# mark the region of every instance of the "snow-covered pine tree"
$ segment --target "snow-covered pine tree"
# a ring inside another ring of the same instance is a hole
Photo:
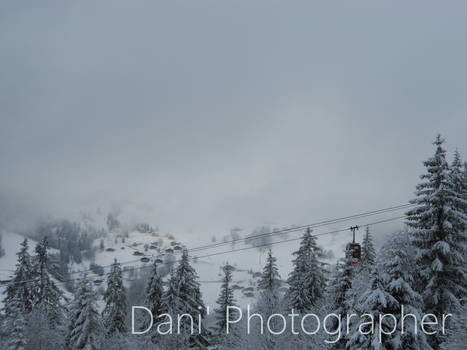
[[[460,226],[455,229],[458,231],[463,232],[465,237],[467,226],[467,179],[466,177],[467,173],[463,166],[461,158],[459,153],[456,149],[454,156],[453,161],[450,167],[449,172],[450,181],[452,185],[452,194],[455,198],[452,204],[456,205],[456,209],[460,211],[464,214],[464,220],[458,220],[457,222]]]
[[[152,315],[154,315],[153,324],[153,329],[157,328],[158,321],[161,321],[156,316],[162,314],[165,312],[163,308],[163,298],[164,294],[162,278],[158,270],[156,261],[154,261],[150,278],[146,287],[146,291],[145,304],[148,309],[151,310]],[[149,325],[149,320],[143,320],[141,329],[147,329]],[[152,338],[153,342],[156,342],[156,336],[153,335]],[[175,295],[171,293],[172,296]]]
[[[206,330],[201,323],[201,331],[197,330],[199,324],[198,319],[200,314],[203,320],[207,311],[202,299],[197,273],[190,264],[187,249],[182,252],[182,257],[179,264],[171,276],[168,288],[162,299],[164,313],[171,314],[176,325],[178,317],[184,314],[190,315],[194,321],[194,331],[191,335],[191,321],[186,317],[182,318],[180,324],[180,334],[177,334],[172,337],[164,337],[164,341],[168,342],[167,346],[172,347],[176,346],[180,348],[187,347],[199,349],[206,347],[209,343],[207,340]]]
[[[404,322],[404,334],[402,334],[401,309],[403,306],[405,315],[414,314],[420,322],[423,315],[422,305],[423,303],[421,295],[413,289],[414,281],[413,275],[411,271],[414,265],[414,250],[410,243],[407,231],[401,231],[392,235],[382,248],[382,252],[380,256],[382,271],[382,279],[388,293],[395,298],[398,303],[387,308],[389,312],[397,318],[398,327],[394,337],[396,349],[413,350],[427,350],[431,349],[424,332],[419,329],[419,325],[416,326],[410,319]]]
[[[200,287],[197,274],[189,262],[188,251],[185,249],[182,254],[181,260],[175,270],[173,276],[176,287],[177,286],[178,297],[186,302],[187,311],[192,312],[195,314],[201,312],[204,317],[206,309],[201,297]]]
[[[158,263],[154,262],[151,276],[148,283],[146,290],[146,305],[151,311],[153,315],[159,315],[162,311],[162,299],[164,291],[163,290],[163,283],[162,278],[159,273],[157,268],[157,264]]]
[[[276,258],[273,257],[271,249],[269,249],[268,255],[265,266],[263,270],[261,278],[258,283],[259,295],[257,305],[257,312],[262,315],[263,319],[267,320],[270,316],[281,312],[281,299],[279,289],[281,281],[276,262]],[[261,332],[256,332],[257,340],[261,347],[261,349],[272,350],[276,349],[280,340],[278,336],[273,334],[266,328],[263,334],[257,334]],[[270,327],[271,331],[278,331],[279,328],[277,322],[271,322]]]
[[[442,344],[441,349],[444,350],[465,350],[467,342],[467,300],[464,300],[463,307],[458,313],[453,316],[453,324],[448,338],[446,342]]]
[[[1,257],[5,255],[5,251],[3,247],[2,246],[2,235],[0,232],[0,257]]]
[[[383,335],[380,342],[379,336],[380,334],[380,324],[379,320],[381,314],[389,313],[392,310],[399,308],[399,304],[396,299],[387,292],[376,268],[371,272],[370,287],[358,300],[356,308],[361,316],[359,323],[354,327],[348,337],[348,341],[346,345],[346,349],[353,350],[393,350],[394,339],[394,335]],[[392,319],[384,318],[381,324],[384,332],[389,333],[394,326]],[[375,326],[372,332],[372,324]]]
[[[325,273],[321,263],[318,258],[322,253],[322,249],[316,243],[316,237],[311,235],[311,231],[308,227],[301,241],[298,251],[294,252],[295,259],[293,261],[294,268],[290,275],[288,280],[289,288],[287,295],[287,299],[290,307],[299,313],[304,313],[310,310],[316,304],[317,300],[323,296],[326,284]]]
[[[220,294],[217,300],[218,308],[215,309],[215,313],[216,323],[215,328],[217,341],[218,345],[224,348],[232,348],[236,343],[238,339],[235,339],[237,335],[231,324],[229,328],[229,334],[227,334],[227,323],[230,319],[227,319],[227,311],[229,310],[229,314],[232,315],[231,319],[236,319],[237,315],[233,311],[228,309],[230,307],[236,306],[232,285],[232,275],[233,267],[227,263],[222,268],[224,275],[222,282]]]
[[[373,238],[370,231],[369,226],[367,226],[363,242],[362,243],[361,260],[361,264],[362,268],[369,270],[373,268],[376,261],[376,251],[373,242]]]
[[[276,292],[280,286],[280,277],[277,266],[276,262],[276,258],[272,256],[272,251],[273,250],[269,249],[267,258],[265,266],[264,266],[261,278],[258,283],[259,290],[263,292],[268,291]]]
[[[51,265],[48,253],[48,242],[47,237],[44,237],[41,242],[36,245],[33,269],[34,269],[34,281],[31,290],[32,291],[33,309],[40,312],[47,317],[49,329],[53,329],[62,324],[65,316],[65,310],[61,302],[63,296],[61,291],[52,280],[50,271]]]
[[[33,277],[33,269],[31,263],[31,258],[28,252],[28,241],[26,238],[21,244],[21,250],[17,253],[18,259],[13,277],[11,281],[7,286],[4,292],[5,297],[3,301],[4,305],[4,312],[7,317],[10,313],[9,308],[14,301],[15,307],[19,307],[22,313],[28,313],[32,310],[33,300],[32,301],[33,296],[31,290],[31,280]]]
[[[175,272],[173,269],[170,273],[170,277],[168,281],[168,285],[166,289],[163,293],[161,303],[162,313],[172,314],[171,313],[178,308],[178,284],[175,278]]]
[[[424,181],[416,186],[416,198],[410,202],[418,205],[407,213],[407,223],[410,229],[412,243],[416,249],[416,260],[419,280],[417,284],[424,299],[424,311],[440,316],[443,314],[454,313],[461,308],[459,299],[466,294],[465,279],[466,274],[465,253],[465,246],[466,242],[465,233],[460,231],[465,225],[467,218],[461,206],[466,203],[463,194],[457,192],[446,159],[446,153],[442,146],[444,141],[439,134],[434,143],[436,149],[434,155],[424,162],[427,172],[420,177]],[[435,349],[444,340],[440,331],[436,335],[430,336],[430,342]]]
[[[352,293],[352,287],[354,276],[354,265],[352,265],[352,252],[347,244],[344,257],[338,260],[328,286],[329,296],[329,309],[332,313],[340,316],[342,321],[341,324],[342,328],[346,322],[347,314],[350,314],[353,309],[354,299],[354,293]],[[338,343],[335,344],[336,349],[341,349],[345,347],[346,339],[346,329],[341,330],[342,336]],[[332,327],[333,332],[339,326],[336,321]]]
[[[464,172],[464,188],[467,188],[467,162],[464,162],[463,168]],[[467,198],[465,198],[463,199],[467,199]],[[467,193],[466,196],[467,197]]]
[[[84,276],[80,282],[75,294],[74,300],[70,310],[70,319],[68,341],[68,345],[71,350],[101,350],[104,336],[104,330],[101,318],[96,305],[95,294],[88,279]]]
[[[24,310],[23,309],[24,305],[22,299],[16,299],[11,300],[10,307],[11,313],[7,320],[11,323],[9,326],[9,333],[8,337],[7,350],[24,350],[26,345],[25,332],[25,320],[23,314]]]
[[[107,336],[110,337],[126,334],[127,332],[127,328],[125,324],[125,320],[127,311],[126,294],[122,279],[122,272],[120,262],[119,264],[116,259],[112,265],[110,273],[107,280],[107,290],[105,291],[104,298],[106,305],[102,313],[103,324],[105,328]]]

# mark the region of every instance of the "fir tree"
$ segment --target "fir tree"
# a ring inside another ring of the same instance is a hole
[[[310,310],[315,305],[317,300],[323,296],[326,282],[322,263],[317,259],[322,253],[321,248],[316,243],[316,237],[311,235],[311,230],[308,228],[304,234],[298,251],[293,253],[296,257],[293,261],[294,268],[288,280],[289,288],[287,298],[291,308],[300,313],[304,313]]]
[[[8,316],[10,312],[10,305],[14,302],[16,308],[20,308],[21,312],[26,313],[31,312],[33,303],[33,295],[31,291],[31,287],[33,275],[33,271],[30,256],[28,252],[28,242],[26,238],[21,244],[21,250],[17,253],[18,259],[14,276],[4,292],[5,296],[3,301],[4,305],[4,313]]]
[[[452,330],[450,332],[449,337],[445,343],[441,347],[442,350],[465,350],[467,342],[467,300],[465,300],[462,309],[458,313],[454,315],[453,322]]]
[[[263,319],[267,320],[271,315],[280,313],[281,309],[281,300],[279,290],[280,284],[281,282],[280,277],[276,263],[276,258],[272,256],[272,251],[269,249],[267,260],[260,280],[258,283],[258,287],[260,292],[257,305],[258,312],[262,315]],[[263,334],[256,334],[259,342],[262,349],[268,350],[272,350],[276,349],[279,341],[279,337],[266,330]],[[270,329],[274,331],[278,331],[278,326],[275,322],[271,322]]]
[[[421,295],[413,289],[414,281],[413,275],[411,271],[414,261],[413,247],[411,246],[407,232],[398,232],[391,237],[383,247],[381,257],[381,264],[383,271],[382,277],[386,290],[398,303],[388,307],[388,312],[397,317],[398,327],[395,334],[395,349],[414,350],[429,350],[431,348],[426,339],[425,333],[418,329],[418,325],[408,322],[404,322],[404,333],[402,333],[401,324],[401,308],[404,307],[404,314],[412,314],[416,316],[418,320],[421,320],[423,315],[422,307],[423,301]]]
[[[373,268],[376,261],[376,251],[374,247],[373,240],[371,233],[369,229],[369,226],[367,226],[365,235],[364,239],[362,243],[361,262],[361,266],[365,269],[370,270]]]
[[[265,267],[263,268],[263,272],[260,280],[258,283],[258,287],[262,292],[269,291],[277,291],[280,286],[280,277],[277,266],[276,262],[276,258],[272,256],[272,251],[269,249]]]
[[[351,304],[347,298],[348,293],[352,287],[352,282],[354,275],[354,268],[352,264],[352,253],[348,245],[345,252],[345,257],[338,260],[336,267],[331,279],[328,287],[331,298],[331,309],[333,313],[344,316],[351,308]]]
[[[76,350],[80,349],[89,350],[101,350],[102,348],[103,335],[104,331],[101,319],[96,307],[95,294],[88,279],[84,276],[77,289],[73,303],[71,307],[68,344],[71,350]]]
[[[146,290],[146,295],[145,304],[148,309],[151,310],[152,315],[156,316],[154,319],[153,328],[157,327],[157,324],[159,320],[156,315],[164,314],[163,303],[163,297],[164,295],[162,278],[157,268],[157,264],[154,260],[152,274],[147,285]],[[143,323],[142,329],[147,329],[149,325],[148,320]],[[154,335],[152,338],[154,342],[156,342],[156,338]],[[175,293],[171,293],[171,297],[175,295]]]
[[[448,313],[455,313],[461,306],[459,300],[466,293],[465,280],[466,271],[465,262],[465,223],[467,219],[462,207],[465,203],[464,194],[458,192],[446,160],[445,151],[442,147],[444,140],[438,135],[434,144],[436,148],[435,155],[424,162],[427,172],[420,177],[424,181],[417,186],[416,198],[410,202],[418,205],[407,213],[407,224],[411,229],[412,243],[416,249],[416,258],[419,280],[417,284],[424,299],[425,311],[439,316]],[[440,331],[436,335],[431,337],[432,346],[436,349],[443,340]],[[464,226],[464,232],[461,231]]]
[[[48,253],[48,242],[47,237],[44,237],[42,241],[36,245],[35,252],[36,252],[34,268],[34,281],[32,287],[32,293],[33,309],[39,310],[48,318],[48,326],[53,329],[60,325],[64,318],[64,308],[61,303],[61,299],[63,298],[62,292],[57,287],[51,278],[51,265]]]
[[[180,347],[187,346],[191,348],[199,348],[206,347],[208,343],[205,329],[200,325],[203,329],[197,330],[199,316],[204,317],[206,313],[206,309],[202,299],[197,273],[190,264],[186,248],[183,252],[181,260],[175,271],[173,272],[169,283],[169,287],[163,297],[163,309],[165,313],[170,314],[175,321],[179,315],[187,314],[191,316],[194,321],[195,328],[193,334],[191,334],[191,322],[188,318],[184,317],[180,323],[180,333],[172,337],[168,346],[174,347],[175,346]]]
[[[394,349],[393,335],[385,335],[379,340],[379,336],[381,333],[379,320],[381,315],[389,312],[399,307],[397,300],[387,292],[376,268],[372,272],[370,283],[370,287],[358,300],[356,308],[358,312],[362,315],[358,324],[349,336],[349,340],[346,345],[346,349],[353,350],[385,350]],[[384,318],[381,324],[384,332],[388,333],[394,328],[393,320],[388,318]]]
[[[236,306],[233,289],[231,284],[232,282],[232,273],[233,267],[226,263],[222,268],[224,275],[222,282],[220,295],[217,300],[218,308],[215,309],[216,315],[216,324],[215,328],[217,333],[218,343],[224,347],[233,347],[236,343],[235,339],[236,335],[232,330],[232,324],[229,328],[229,334],[227,334],[227,325],[229,320],[227,316],[228,309],[230,317],[235,320],[238,315],[228,308],[231,307]]]
[[[2,235],[0,232],[0,258],[5,255],[5,251],[3,247],[2,246]]]
[[[26,345],[25,334],[25,320],[23,314],[23,301],[19,299],[13,299],[11,302],[10,309],[11,313],[9,319],[10,324],[9,327],[9,333],[8,337],[7,350],[24,350]]]
[[[338,315],[342,320],[341,324],[342,328],[346,322],[346,318],[349,313],[350,315],[353,308],[354,297],[352,289],[354,274],[354,265],[352,265],[352,252],[349,245],[347,244],[344,258],[339,259],[337,263],[328,287],[329,293],[329,299],[331,313]],[[336,348],[342,348],[345,346],[346,338],[346,330],[340,331],[343,335],[337,344],[335,344]],[[333,331],[336,330],[339,325],[336,321],[332,327]]]
[[[453,201],[453,205],[455,205],[457,210],[463,214],[464,220],[457,220],[456,222],[459,226],[455,228],[459,232],[463,232],[465,237],[467,226],[467,220],[464,218],[467,218],[467,168],[464,169],[460,155],[457,149],[454,154],[454,158],[450,168],[449,173],[450,182],[452,185],[452,195],[455,199]]]
[[[105,309],[104,309],[102,314],[103,322],[108,337],[126,334],[127,328],[125,324],[125,320],[127,309],[125,289],[123,285],[121,265],[115,259],[107,280],[107,289],[104,295],[104,299],[106,303]]]
[[[158,263],[154,262],[153,267],[152,274],[149,280],[146,290],[146,305],[151,311],[153,315],[161,314],[162,310],[163,284],[162,278],[159,273],[157,268],[157,264]]]

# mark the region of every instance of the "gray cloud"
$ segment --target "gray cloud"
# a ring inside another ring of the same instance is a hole
[[[461,2],[449,7],[436,2],[333,4],[272,2],[164,2],[92,2],[2,3],[0,13],[0,155],[2,202],[11,203],[13,197],[22,210],[3,205],[4,217],[21,216],[64,215],[118,205],[138,207],[137,213],[170,230],[210,233],[237,225],[248,227],[269,223],[276,225],[301,224],[406,202],[411,196],[422,169],[421,163],[432,151],[430,143],[438,131],[447,136],[450,152],[456,147],[466,155],[465,131],[467,127],[466,5]]]

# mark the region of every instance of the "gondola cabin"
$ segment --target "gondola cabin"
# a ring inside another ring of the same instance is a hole
[[[361,255],[361,245],[358,243],[350,243],[349,245],[350,253],[351,251],[352,264],[358,264],[360,263]]]

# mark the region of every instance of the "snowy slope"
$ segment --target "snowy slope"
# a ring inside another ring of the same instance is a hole
[[[199,276],[201,284],[201,289],[205,303],[213,308],[219,292],[221,277],[221,266],[227,262],[235,267],[233,278],[236,299],[239,305],[243,307],[250,303],[254,302],[257,292],[257,282],[266,259],[266,250],[250,249],[234,252],[230,251],[251,247],[240,242],[233,246],[229,244],[214,248],[196,251],[190,254],[193,258],[192,263]],[[128,287],[132,278],[130,270],[134,268],[137,272],[150,270],[152,263],[155,259],[165,260],[170,259],[176,260],[180,258],[181,252],[185,245],[176,235],[156,232],[144,233],[133,231],[122,241],[122,236],[116,233],[109,233],[103,242],[104,248],[100,249],[101,243],[99,239],[94,242],[96,249],[95,258],[93,262],[104,267],[104,273],[108,273],[115,258],[122,264],[124,273],[125,283]],[[16,260],[16,254],[24,237],[14,233],[3,233],[3,245],[6,251],[6,255],[0,259],[0,279],[7,279],[15,268]],[[299,242],[293,241],[284,244],[272,245],[273,255],[277,257],[277,262],[282,279],[286,280],[291,267],[292,252],[297,249]],[[89,270],[91,261],[83,259],[81,264],[72,264],[70,268],[72,272],[72,278],[79,278],[84,271],[89,278],[95,281],[96,288],[105,286],[106,275],[99,275]],[[200,236],[190,237],[189,248],[202,246],[211,243],[202,240]],[[302,234],[298,232],[287,238],[299,238]],[[30,241],[30,252],[34,249],[35,242]],[[332,236],[326,236],[327,241],[336,239]],[[224,252],[228,253],[211,256],[205,256]],[[326,241],[322,239],[320,244],[325,245]],[[279,236],[275,240],[280,240],[284,238]],[[285,291],[285,282],[281,290]],[[0,293],[4,287],[0,286]]]

